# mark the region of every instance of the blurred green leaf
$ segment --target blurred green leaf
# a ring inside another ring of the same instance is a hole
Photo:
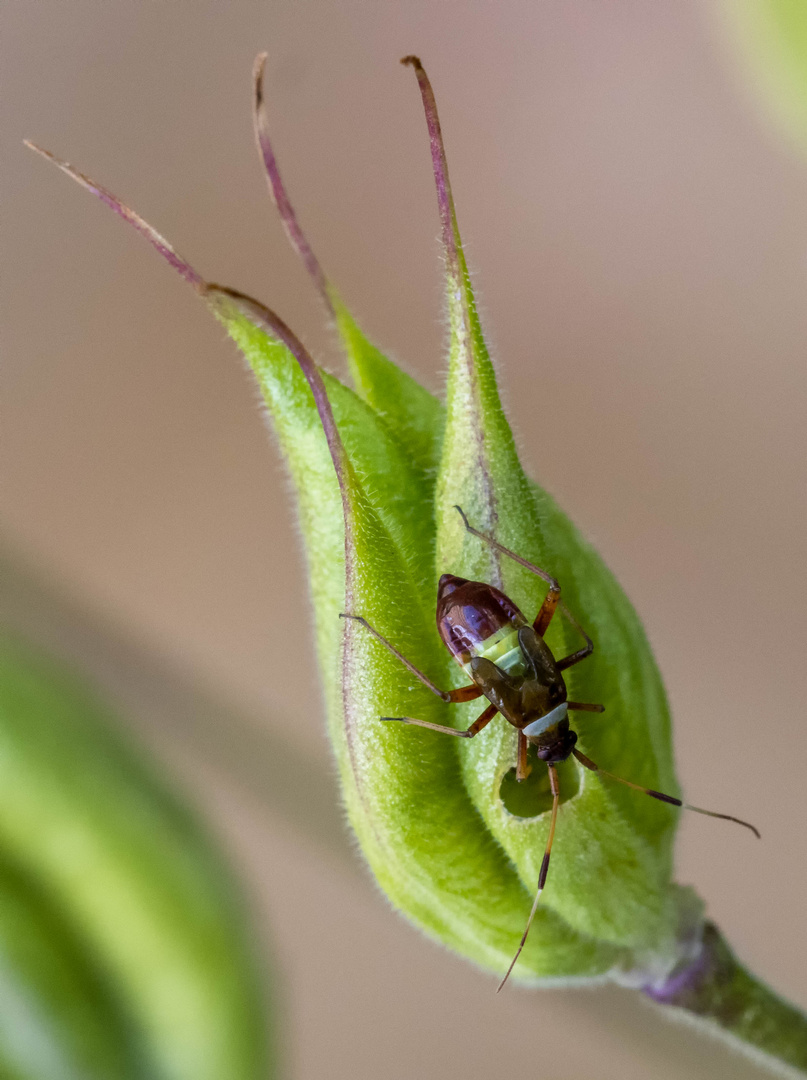
[[[0,872],[0,1076],[44,1080],[54,1077],[87,1080],[146,1078],[152,1076],[111,981],[107,981],[70,923],[34,879],[22,874],[5,861]]]
[[[803,0],[721,0],[719,7],[724,28],[740,64],[740,71],[765,113],[802,152],[807,152],[807,6]]]
[[[256,1080],[267,1076],[268,1060],[264,1001],[245,913],[230,875],[195,821],[116,732],[103,709],[72,676],[5,635],[0,638],[0,1058],[9,1076],[45,1080],[67,1077],[154,1080]]]

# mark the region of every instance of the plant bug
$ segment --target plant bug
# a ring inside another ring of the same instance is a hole
[[[530,774],[527,755],[531,743],[539,759],[547,763],[552,801],[549,833],[538,879],[537,891],[519,946],[496,992],[504,987],[524,946],[546,882],[558,814],[560,791],[556,764],[573,756],[586,769],[671,805],[742,825],[761,837],[755,826],[736,817],[693,806],[674,797],[624,779],[602,769],[576,748],[577,734],[570,728],[569,711],[604,712],[604,705],[569,701],[562,672],[592,655],[594,643],[562,601],[560,585],[552,576],[473,527],[460,507],[455,506],[468,532],[547,582],[549,589],[532,626],[506,594],[488,584],[443,573],[438,584],[436,619],[441,640],[473,682],[451,691],[443,691],[412,664],[362,616],[344,613],[341,617],[359,621],[431,691],[448,703],[463,703],[485,696],[490,704],[467,729],[461,730],[410,717],[380,717],[384,721],[415,725],[460,738],[474,738],[500,713],[518,732],[516,776],[520,782]],[[585,641],[585,645],[568,655],[556,660],[543,638],[558,609]]]

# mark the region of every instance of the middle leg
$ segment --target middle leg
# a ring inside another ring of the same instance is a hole
[[[590,637],[571,614],[563,604],[562,609],[565,615],[576,629],[586,641],[586,645],[582,648],[557,661],[557,668],[562,671],[578,663],[592,654],[594,647],[594,643]]]

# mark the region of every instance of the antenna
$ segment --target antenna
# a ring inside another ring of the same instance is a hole
[[[762,839],[759,831],[753,824],[733,816],[700,808],[684,802],[677,798],[655,790],[647,788],[624,779],[598,767],[596,764],[575,748],[572,753],[582,765],[592,771],[663,802],[704,815],[736,823],[752,831],[757,838]]]
[[[522,951],[538,907],[539,901],[544,888],[547,877],[551,851],[555,832],[560,793],[558,776],[555,764],[548,764],[550,787],[553,797],[552,813],[548,838],[546,847],[540,870],[536,895],[528,919],[525,929],[517,950],[506,973],[497,988],[497,994],[503,989]]]

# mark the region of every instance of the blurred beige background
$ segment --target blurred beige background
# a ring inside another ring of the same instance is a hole
[[[13,610],[119,690],[153,744],[178,769],[245,871],[281,971],[290,1074],[297,1079],[528,1076],[551,1080],[763,1076],[757,1069],[668,1024],[622,991],[493,994],[494,982],[428,943],[389,910],[341,839],[340,814],[321,779],[330,769],[312,657],[309,606],[286,480],[239,359],[188,288],[111,214],[20,146],[25,135],[67,158],[127,199],[207,275],[266,299],[338,371],[315,294],[286,244],[266,194],[250,131],[250,66],[257,50],[269,50],[268,93],[277,149],[295,205],[324,264],[373,337],[434,388],[440,388],[443,338],[438,230],[425,130],[413,76],[396,65],[401,54],[419,51],[438,93],[462,228],[524,461],[603,551],[645,620],[673,701],[681,782],[692,801],[740,813],[762,827],[763,843],[699,819],[681,822],[679,880],[695,884],[741,957],[781,991],[805,1007],[805,885],[807,402],[807,165],[770,129],[741,81],[707,0],[525,0],[371,3],[366,0],[115,0],[6,0],[2,13],[4,287],[2,529],[6,544],[72,602],[51,617],[19,585]],[[238,722],[211,706],[205,721],[163,687],[126,680],[147,656],[233,705]]]

